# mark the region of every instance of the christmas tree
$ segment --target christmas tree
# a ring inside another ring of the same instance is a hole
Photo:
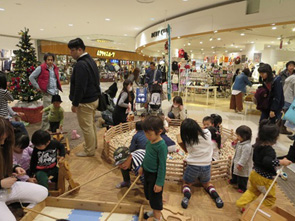
[[[14,98],[21,101],[30,102],[38,100],[42,97],[41,93],[35,90],[35,89],[31,84],[29,80],[30,75],[35,69],[38,64],[36,56],[35,49],[32,45],[31,41],[31,37],[28,33],[30,29],[26,29],[18,34],[21,36],[19,43],[16,46],[20,48],[13,53],[16,55],[16,61],[14,67],[14,71],[9,74],[10,84],[9,88]]]

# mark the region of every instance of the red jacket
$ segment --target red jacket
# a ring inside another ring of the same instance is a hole
[[[41,72],[39,76],[38,77],[38,84],[40,88],[43,92],[47,92],[47,88],[49,81],[50,74],[49,73],[48,67],[46,63],[44,63],[40,65],[41,69]],[[62,91],[60,82],[59,77],[58,68],[57,66],[53,64],[54,68],[55,75],[57,80],[57,88],[61,91]]]

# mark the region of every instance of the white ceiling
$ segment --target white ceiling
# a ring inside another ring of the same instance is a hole
[[[246,46],[250,44],[259,44],[267,48],[279,48],[280,42],[278,38],[282,36],[284,44],[283,45],[283,50],[290,50],[295,51],[295,24],[291,24],[287,25],[278,26],[274,25],[270,25],[267,27],[252,29],[246,29],[227,32],[218,32],[214,34],[209,34],[188,38],[184,38],[176,39],[172,41],[172,49],[178,49],[182,48],[186,51],[190,53],[199,54],[203,53],[206,55],[214,53],[223,53],[226,51],[230,53],[233,52],[238,52],[245,49]],[[164,51],[164,44],[163,42],[144,48],[141,52],[146,55],[156,56],[160,56]],[[274,26],[277,29],[273,29]],[[212,38],[212,41],[209,40]]]
[[[34,0],[0,0],[0,7],[6,10],[0,12],[0,18],[1,24],[0,35],[7,35],[16,36],[19,31],[25,27],[29,28],[32,38],[37,39],[46,39],[66,42],[73,38],[80,37],[84,40],[86,45],[100,47],[111,48],[122,50],[134,51],[135,43],[135,36],[144,29],[155,24],[163,21],[167,18],[169,18],[196,10],[224,3],[240,1],[241,0],[189,0],[185,1],[181,0],[156,0],[152,3],[148,4],[139,3],[135,0]],[[106,38],[114,41],[112,43],[97,43],[91,40],[97,38]],[[105,21],[107,17],[111,21]],[[69,24],[74,24],[70,28]]]

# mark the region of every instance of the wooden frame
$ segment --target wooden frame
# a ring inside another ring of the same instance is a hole
[[[74,209],[89,210],[94,211],[105,212],[109,212],[113,209],[116,204],[116,203],[111,202],[97,201],[86,200],[70,199],[62,199],[64,198],[59,199],[52,197],[48,197],[47,199],[36,205],[33,209],[39,212],[40,212],[47,206],[63,208]],[[143,217],[144,209],[143,205],[135,204],[129,204],[123,203],[117,208],[116,213],[135,214],[139,214],[139,221],[143,221]],[[23,221],[30,221],[35,219],[38,214],[37,214],[33,212],[29,212],[20,220]]]
[[[113,127],[106,131],[104,138],[104,148],[102,152],[102,157],[109,163],[114,163],[113,154],[117,147],[111,146],[110,142],[116,135],[121,134],[134,129],[135,127],[135,122],[128,122]],[[221,160],[213,161],[211,165],[211,180],[217,180],[221,178],[225,179],[229,179],[231,175],[231,168],[232,160],[230,159]],[[177,160],[173,161],[167,160],[166,167],[166,180],[173,182],[181,182],[186,165],[182,160]],[[236,139],[235,133],[232,129],[228,129],[221,126],[220,131],[222,138],[222,143],[229,139]],[[181,124],[182,120],[172,119],[168,126],[179,127]]]

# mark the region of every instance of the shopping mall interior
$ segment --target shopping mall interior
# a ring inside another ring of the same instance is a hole
[[[14,128],[15,137],[0,125],[1,146],[0,179],[0,215],[0,220],[112,220],[116,221],[147,220],[244,220],[295,220],[295,118],[295,0],[83,0],[46,1],[42,0],[0,0],[0,18],[1,22],[0,39],[0,117],[10,121]],[[151,152],[153,143],[146,133],[153,119],[164,119],[165,136],[174,144],[172,149],[165,140],[168,150],[164,165],[163,185],[157,186],[158,180],[149,181],[146,174],[153,174],[160,179],[159,152]],[[34,153],[36,158],[37,171],[43,170],[49,191],[48,198],[40,200],[30,200],[17,192],[27,189],[17,189],[16,184],[24,182],[29,185],[41,185],[39,176],[31,172]],[[61,156],[61,150],[49,156],[42,155],[32,136],[39,129],[49,132],[51,139],[64,144],[66,154]],[[91,73],[99,73],[100,92],[109,108],[98,111],[89,106],[97,102],[98,94],[89,88],[97,86]],[[31,143],[17,153],[17,144],[7,144],[21,133],[19,127],[25,130]],[[186,136],[184,126],[192,118],[198,125],[191,145],[182,141]],[[60,94],[62,115],[54,131],[51,120],[56,118],[53,99],[56,93]],[[89,54],[97,68],[82,72],[79,63]],[[97,136],[95,150],[88,152],[89,135],[92,122]],[[37,166],[48,157],[59,170],[58,174],[51,175],[52,166],[43,167]],[[126,147],[128,156],[118,162],[116,153],[120,147]],[[71,48],[70,42],[78,37],[86,47],[85,52],[82,47]],[[248,128],[252,135],[245,140],[240,128]],[[155,167],[144,166],[153,154],[157,154],[153,160]],[[138,142],[139,130],[146,141],[141,148]],[[139,180],[138,169],[144,169],[144,181]],[[4,171],[10,166],[13,155],[13,174]],[[213,125],[209,128],[203,124],[205,116]],[[209,166],[206,183],[203,168]],[[143,150],[146,155],[140,160],[139,153]],[[19,167],[24,167],[24,172],[14,171]],[[31,151],[24,161],[25,150]],[[89,118],[82,118],[83,109]],[[110,90],[115,88],[115,94],[110,96]],[[7,83],[7,88],[3,87],[3,78]],[[53,58],[53,64],[48,63],[48,58]],[[11,148],[9,157],[5,149]],[[97,97],[92,101],[87,95]],[[206,139],[204,134],[210,134],[210,139]],[[122,167],[125,162],[129,162],[128,167]],[[27,181],[23,179],[25,173],[28,177]],[[209,155],[210,163],[205,162]],[[216,123],[221,116],[222,122]]]

